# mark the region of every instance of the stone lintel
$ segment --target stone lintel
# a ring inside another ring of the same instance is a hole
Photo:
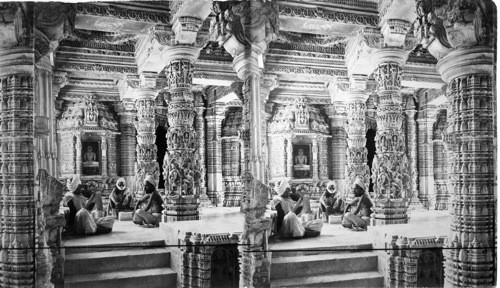
[[[107,32],[120,33],[147,34],[151,28],[158,24],[170,24],[170,14],[167,6],[148,7],[146,3],[119,3],[117,2],[112,4],[94,2],[96,3],[80,3],[76,4],[76,11],[75,28],[79,29],[103,31]]]

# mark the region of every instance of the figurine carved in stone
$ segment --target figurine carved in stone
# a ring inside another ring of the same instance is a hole
[[[298,151],[298,155],[295,158],[295,164],[298,165],[307,165],[308,163],[308,158],[305,154],[304,156],[304,151],[303,149],[299,149]]]
[[[96,154],[93,150],[92,146],[88,146],[87,148],[87,152],[84,155],[85,161],[89,163],[92,163],[96,161]]]

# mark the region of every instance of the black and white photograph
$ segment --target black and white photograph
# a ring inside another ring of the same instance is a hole
[[[497,2],[490,0],[221,0],[0,1],[0,288],[187,288],[376,287],[399,288],[430,287],[496,287],[497,283],[498,120],[497,113]]]

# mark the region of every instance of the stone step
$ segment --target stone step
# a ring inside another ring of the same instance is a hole
[[[137,249],[84,253],[68,254],[65,260],[65,276],[88,274],[137,269],[138,268],[143,269],[169,267],[170,263],[170,252],[165,248],[147,248],[143,249]]]
[[[271,280],[271,287],[364,287],[362,288],[368,287],[373,288],[380,287],[384,287],[383,280],[383,276],[378,272],[357,272],[359,273],[332,274],[328,274],[306,277],[288,278],[276,280]],[[296,275],[301,273],[303,271],[296,271]]]
[[[301,276],[305,277],[323,274],[332,274],[359,272],[373,271],[377,270],[377,255],[372,252],[348,252],[346,253],[322,254],[315,255],[297,256],[273,258],[271,262],[271,279],[282,279],[296,276],[299,271]]]
[[[366,243],[358,244],[338,244],[326,246],[310,247],[293,247],[281,249],[275,247],[280,247],[278,246],[271,247],[270,250],[272,253],[272,258],[275,259],[281,257],[303,256],[310,255],[320,255],[336,253],[357,252],[369,252],[373,250],[372,248],[373,246],[371,242],[370,243]]]
[[[89,245],[76,245],[70,246],[68,245],[64,245],[66,255],[71,254],[96,252],[113,251],[130,249],[143,248],[160,248],[165,247],[165,240],[153,240],[151,241],[124,242],[122,243],[99,243],[97,240],[95,244]]]
[[[65,278],[65,283],[64,288],[136,288],[140,287],[155,288],[160,288],[177,287],[177,276],[175,271],[170,268],[155,268],[153,269],[127,270],[113,272],[103,273],[89,274],[69,276]]]

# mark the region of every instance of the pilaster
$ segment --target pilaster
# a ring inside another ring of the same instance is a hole
[[[214,204],[218,203],[222,204],[224,196],[222,174],[222,149],[221,142],[222,130],[221,126],[225,113],[225,109],[223,106],[215,105],[208,108],[206,113],[207,125],[207,191],[208,197],[212,200]]]
[[[417,165],[418,161],[417,146],[417,128],[416,123],[415,116],[417,112],[413,98],[409,97],[407,100],[407,104],[404,111],[407,117],[407,155],[409,163],[410,184],[410,188],[408,197],[410,200],[410,205],[409,210],[413,210],[417,209],[421,207],[419,196],[418,181],[418,174]]]
[[[418,126],[418,147],[419,187],[419,198],[424,207],[424,208],[434,210],[436,198],[434,183],[434,168],[433,145],[433,127],[436,115],[436,107],[432,106],[429,107],[425,106],[419,111],[417,120]]]
[[[331,125],[331,134],[330,155],[330,160],[332,164],[331,169],[330,178],[336,182],[338,191],[341,191],[343,194],[347,192],[344,186],[345,173],[347,162],[347,135],[346,128],[347,124],[346,107],[345,103],[341,102],[334,102],[327,111]]]
[[[120,96],[125,109],[130,111],[135,110],[136,120],[134,124],[136,132],[136,161],[134,167],[134,182],[135,194],[137,198],[141,197],[144,193],[144,180],[147,175],[151,175],[155,180],[157,184],[159,180],[159,165],[157,162],[156,131],[155,116],[156,98],[158,94],[158,90],[156,87],[156,75],[143,73],[138,81],[127,79],[120,80],[119,86]],[[134,117],[130,114],[124,117]],[[129,143],[133,142],[129,137]],[[125,163],[130,163],[130,159]],[[126,129],[130,129],[129,125]],[[130,131],[127,136],[130,136]]]
[[[119,116],[120,134],[119,138],[120,152],[119,159],[120,157],[120,176],[126,179],[128,186],[135,192],[135,172],[135,164],[137,160],[136,151],[137,139],[136,130],[134,126],[134,122],[137,116],[133,102],[118,105],[115,108]]]

